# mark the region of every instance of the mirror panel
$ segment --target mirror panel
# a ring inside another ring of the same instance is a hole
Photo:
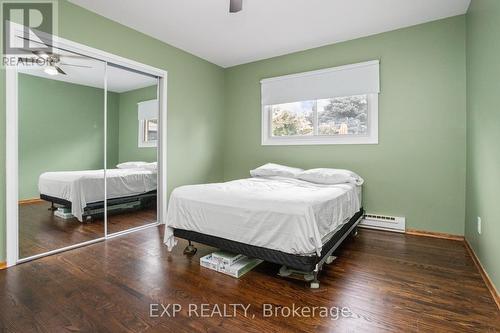
[[[19,130],[18,170],[19,175],[19,259],[25,258],[104,237],[103,205],[104,201],[104,92],[105,63],[100,61],[61,50],[54,49],[53,53],[44,55],[52,60],[49,65],[20,68],[18,72]]]
[[[157,222],[157,155],[158,119],[158,78],[108,64],[107,71],[107,97],[108,101],[107,118],[107,166],[106,173],[107,195],[107,235],[122,232]]]

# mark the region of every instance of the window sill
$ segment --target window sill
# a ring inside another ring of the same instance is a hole
[[[368,136],[360,137],[345,137],[327,137],[329,138],[322,137],[300,138],[273,138],[267,137],[262,139],[261,146],[277,146],[310,145],[343,145],[360,144],[358,145],[367,144],[378,144],[378,137],[372,137]]]
[[[138,145],[138,148],[155,148],[157,147],[157,143],[156,142],[154,143],[142,143]]]

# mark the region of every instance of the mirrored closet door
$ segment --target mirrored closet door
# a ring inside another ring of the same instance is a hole
[[[105,237],[104,215],[102,207],[104,202],[104,144],[105,62],[55,48],[49,53],[31,54],[27,57],[39,57],[45,59],[46,66],[32,66],[18,69],[18,186],[19,190],[18,205],[18,228],[19,260],[93,241]]]
[[[107,212],[107,235],[125,232],[157,222],[158,152],[157,154],[159,105],[158,100],[158,78],[153,76],[108,64],[107,71],[107,166],[106,170]]]

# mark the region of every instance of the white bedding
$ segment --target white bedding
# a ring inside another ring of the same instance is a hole
[[[219,237],[252,245],[299,255],[319,254],[326,237],[351,218],[361,207],[361,187],[352,184],[321,185],[295,179],[279,177],[261,178],[257,177],[223,183],[183,186],[176,189],[171,194],[168,209],[164,241],[170,250],[177,244],[173,236],[173,228],[188,230]]]
[[[86,170],[84,171],[46,172],[39,177],[39,193],[66,200],[72,202],[72,214],[81,222],[84,209],[88,203],[99,202],[104,200],[104,170]],[[107,198],[110,199],[136,195],[152,191],[157,188],[157,175],[154,171],[143,169],[108,169],[106,172],[107,184]]]

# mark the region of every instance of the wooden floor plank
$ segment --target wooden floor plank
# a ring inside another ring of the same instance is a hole
[[[27,204],[19,204],[19,258],[25,258],[61,248],[93,240],[104,237],[104,224],[103,219],[95,218],[90,222],[80,223],[76,218],[64,219],[55,216],[53,212],[49,210],[51,204],[44,201],[40,201]],[[129,211],[123,214],[108,215],[108,233],[111,234],[129,229],[146,225],[156,221],[156,207],[133,211]]]
[[[214,250],[197,244],[198,252],[193,258],[181,254],[186,242],[180,240],[179,245],[170,253],[162,243],[163,227],[147,229],[139,232],[16,266],[0,272],[0,331],[15,332],[50,332],[81,331],[116,332],[339,332],[500,332],[500,313],[462,242],[367,230],[361,230],[357,238],[348,238],[336,254],[339,258],[321,272],[321,289],[311,290],[304,282],[277,277],[279,266],[265,262],[239,280],[201,267],[198,258]],[[348,307],[352,313],[351,318],[332,319],[319,317],[279,317],[263,318],[262,311],[264,304],[271,304],[275,306]],[[221,305],[237,303],[250,304],[250,317],[244,317],[241,310],[235,318],[205,318],[189,317],[187,310],[191,303],[199,306],[204,303]],[[179,304],[184,308],[176,317],[149,317],[150,303]]]

